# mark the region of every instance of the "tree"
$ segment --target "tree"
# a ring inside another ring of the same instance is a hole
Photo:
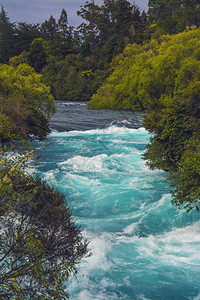
[[[36,166],[35,156],[32,149],[29,149],[27,142],[22,139],[33,134],[37,137],[44,137],[49,132],[48,119],[55,110],[54,102],[49,89],[41,83],[41,75],[36,74],[30,66],[22,64],[16,66],[0,65],[0,87],[1,91],[0,100],[0,223],[1,230],[0,241],[0,294],[2,299],[9,300],[14,298],[35,300],[48,299],[65,299],[69,297],[65,285],[70,275],[75,274],[77,265],[88,252],[88,242],[82,237],[79,226],[75,224],[65,196],[31,172]],[[1,146],[8,140],[10,146]]]
[[[76,273],[76,266],[82,257],[88,253],[87,242],[83,239],[78,226],[76,226],[72,217],[64,195],[48,185],[38,177],[32,177],[27,169],[31,167],[30,162],[33,162],[33,153],[23,149],[14,157],[2,148],[1,153],[0,178],[0,224],[1,228],[0,245],[0,291],[1,297],[6,300],[14,297],[17,299],[65,299],[70,297],[65,288],[65,284],[71,274]]]
[[[173,0],[169,1],[163,0],[149,0],[148,4],[149,8],[148,12],[149,20],[149,24],[155,23],[165,31],[162,33],[177,33],[182,31],[188,26],[193,26],[191,25],[200,26],[200,9],[198,0]]]
[[[1,64],[0,67],[0,88],[1,92],[0,101],[0,114],[2,114],[2,121],[4,125],[2,125],[0,120],[0,126],[4,126],[9,122],[11,123],[12,127],[11,133],[14,133],[23,137],[27,137],[33,135],[38,138],[43,138],[50,132],[49,125],[49,120],[51,116],[55,111],[55,106],[54,99],[50,93],[50,89],[41,82],[42,76],[36,73],[33,68],[25,64],[21,64],[15,67]],[[0,139],[4,139],[4,135],[0,134]]]
[[[58,24],[58,29],[61,30],[64,37],[67,37],[68,33],[68,19],[67,14],[64,8],[63,8],[61,12],[60,19],[59,17]]]
[[[61,52],[63,57],[64,56],[67,54],[68,50],[72,48],[73,44],[73,28],[72,26],[68,26],[68,20],[66,12],[64,8],[61,12],[60,18],[59,18],[57,26],[58,30],[57,35],[57,44],[58,42],[57,48],[59,48],[59,52]]]
[[[29,51],[30,45],[34,39],[42,37],[41,36],[39,25],[40,24],[33,25],[35,24],[28,24],[24,22],[20,22],[17,24],[16,31],[16,39],[18,54],[22,53],[24,51]]]
[[[49,19],[42,23],[41,28],[41,32],[43,36],[45,39],[53,41],[55,37],[56,31],[57,33],[57,24],[55,18],[51,15]]]
[[[16,29],[14,24],[10,22],[9,18],[3,6],[1,6],[0,19],[0,52],[3,62],[8,62],[9,58],[17,54],[16,45],[16,37],[15,32],[16,34]]]
[[[82,37],[83,44],[90,45],[91,53],[93,55],[97,55],[98,61],[100,56],[100,63],[99,61],[100,68],[107,68],[114,56],[120,53],[124,48],[126,44],[134,41],[141,42],[143,39],[139,28],[144,28],[143,21],[138,7],[133,5],[127,0],[104,0],[103,5],[99,6],[94,3],[94,1],[88,2],[77,12],[86,22],[84,22],[77,28]]]
[[[170,179],[172,188],[172,194],[173,198],[172,203],[176,205],[180,208],[182,207],[188,211],[195,209],[199,212],[200,206],[200,191],[199,187],[200,175],[200,144],[199,137],[194,138],[189,140],[186,147],[186,150],[182,156],[178,164],[176,172],[170,173]]]
[[[34,39],[30,45],[30,48],[28,56],[30,65],[34,68],[36,72],[41,72],[47,62],[47,56],[45,52],[44,41],[42,38],[36,38],[38,39]]]
[[[86,0],[86,4],[77,12],[78,16],[81,16],[85,21],[86,19],[86,23],[83,22],[82,24],[78,26],[79,33],[81,34],[82,38],[82,40],[84,40],[90,43],[91,45],[91,47],[93,47],[97,46],[99,42],[99,38],[98,35],[99,33],[98,22],[100,11],[100,7],[94,3],[94,0],[91,0],[91,2],[87,1]]]

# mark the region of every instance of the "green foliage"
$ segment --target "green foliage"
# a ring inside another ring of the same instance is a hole
[[[142,74],[142,70],[144,69],[144,76],[148,69],[144,66],[148,66],[154,54],[154,48],[156,52],[156,49],[157,42],[152,41],[150,44],[142,46],[135,44],[131,45],[127,45],[123,53],[116,57],[111,64],[111,68],[113,68],[113,71],[101,88],[97,92],[97,94],[93,96],[91,100],[88,104],[88,108],[96,108],[96,101],[98,101],[98,106],[101,106],[100,102],[106,102],[108,108],[115,109],[144,109],[144,101],[141,101],[142,96],[143,88],[140,84],[141,81],[140,78]]]
[[[30,24],[23,22],[19,22],[16,27],[15,33],[17,41],[16,40],[17,46],[17,52],[18,54],[23,52],[24,51],[28,52],[30,47],[30,45],[34,39],[40,38],[41,36],[39,25],[40,24]]]
[[[30,45],[30,49],[29,51],[28,58],[30,65],[34,68],[36,72],[41,72],[44,67],[46,64],[46,59],[47,59],[45,51],[44,44],[43,46],[44,43],[42,38],[37,38],[39,39],[34,39]]]
[[[20,64],[27,64],[29,63],[28,52],[24,51],[20,54],[20,55],[12,57],[9,60],[9,65],[14,66],[12,67],[16,67]]]
[[[104,0],[103,4],[100,6],[91,1],[87,1],[76,14],[83,18],[83,23],[78,26],[76,30],[68,24],[67,12],[63,9],[57,22],[55,18],[52,16],[41,24],[34,25],[23,23],[11,24],[2,6],[2,28],[0,23],[0,36],[4,37],[0,43],[0,60],[5,63],[10,59],[11,64],[16,66],[20,63],[28,63],[38,72],[42,73],[44,78],[43,82],[50,85],[53,96],[57,99],[76,100],[89,100],[109,73],[108,69],[114,56],[120,53],[128,43],[132,42],[141,43],[144,38],[144,30],[147,23],[147,18],[145,13],[140,14],[139,8],[131,3],[127,0]],[[91,76],[81,76],[81,73],[91,69]],[[76,57],[76,62],[70,60],[72,56]],[[22,51],[25,55],[21,55]]]
[[[56,21],[54,17],[51,15],[49,19],[42,23],[41,27],[41,31],[43,36],[45,39],[53,41],[53,40],[55,37],[55,35],[57,31],[56,25]]]
[[[12,123],[12,119],[9,117],[0,113],[0,139],[3,140],[9,140],[13,138],[14,130]]]
[[[195,26],[200,26],[200,9],[198,0],[183,0],[185,1],[175,0],[168,1],[164,0],[149,0],[148,3],[149,8],[148,12],[149,22],[151,24],[156,24],[162,31],[164,33],[174,34],[184,30],[188,26],[197,25]]]
[[[186,89],[190,89],[189,85],[198,80],[199,76],[199,65],[200,67],[199,57],[200,41],[199,43],[200,30],[192,28],[182,33],[172,36],[162,36],[159,40],[151,40],[148,44],[140,45],[133,44],[126,46],[124,52],[115,58],[112,63],[113,71],[106,81],[93,97],[87,106],[95,108],[101,101],[107,103],[107,107],[113,109],[144,109],[148,108],[148,110],[162,107],[163,100],[163,96],[168,97],[175,95],[181,95]],[[112,87],[112,93],[107,93],[108,87]]]
[[[199,138],[193,138],[188,141],[185,151],[182,156],[178,163],[177,170],[170,174],[170,179],[172,183],[173,188],[172,193],[173,198],[172,202],[180,208],[184,208],[189,211],[195,208],[199,211],[200,188],[199,184],[200,176],[200,167],[199,163],[200,159],[200,146]]]
[[[41,34],[39,30],[39,26],[37,23],[36,25],[19,22],[18,24],[14,23],[11,23],[7,14],[5,11],[3,6],[1,7],[0,16],[0,46],[1,62],[3,63],[7,63],[11,57],[16,56],[18,55],[24,51],[28,51],[31,43],[35,38],[37,38],[41,37]]]
[[[0,245],[0,294],[3,299],[64,299],[70,297],[65,288],[65,284],[69,276],[76,273],[76,264],[79,263],[81,258],[86,255],[88,251],[86,242],[81,235],[79,227],[76,226],[72,217],[64,195],[48,185],[40,179],[31,175],[30,168],[34,168],[34,160],[33,151],[22,148],[24,150],[15,154],[13,146],[11,149],[7,148],[1,149],[0,182],[0,224],[1,228]]]
[[[144,11],[141,13],[138,7],[127,0],[104,0],[101,6],[95,4],[93,0],[86,2],[77,13],[84,21],[75,29],[68,24],[67,12],[63,9],[57,22],[55,18],[51,15],[49,19],[40,24],[33,25],[20,22],[16,24],[10,22],[6,12],[3,7],[0,16],[0,62],[6,62],[13,56],[17,56],[25,50],[29,58],[28,62],[37,72],[41,72],[44,76],[44,82],[50,84],[53,96],[58,99],[75,100],[89,100],[101,85],[104,80],[109,74],[109,68],[113,58],[117,55],[122,52],[126,45],[134,42],[141,45],[144,41],[149,40],[151,36],[158,41],[163,34],[170,33],[177,33],[183,31],[187,26],[200,25],[199,10],[199,0],[171,1],[161,0],[150,0],[148,15]],[[128,109],[139,109],[143,108],[140,99],[135,100],[135,89],[130,92],[132,100],[130,104],[128,88],[123,84],[117,88],[115,96],[107,107],[115,108],[119,106]],[[80,73],[90,69],[95,76],[90,76],[90,80],[86,80],[80,77]],[[144,79],[144,83],[151,86],[151,81],[149,73]],[[69,63],[71,54],[77,57],[77,63]],[[162,86],[156,86],[155,93],[162,93]],[[74,86],[76,85],[80,87],[77,92]],[[55,65],[51,65],[52,59],[52,55]],[[150,57],[147,58],[151,67]],[[74,76],[74,80],[71,80],[71,76]],[[116,100],[120,103],[115,105]],[[142,67],[139,63],[137,67]],[[134,82],[136,87],[138,82]],[[92,108],[96,105],[92,103]],[[21,62],[27,63],[27,60]],[[98,106],[103,107],[99,103]],[[146,87],[144,84],[144,91]],[[134,87],[133,83],[130,84]]]
[[[92,1],[87,1],[83,7],[78,11],[78,15],[82,17],[84,21],[75,31],[68,25],[66,12],[62,10],[57,26],[52,20],[51,24],[56,31],[53,33],[54,39],[48,38],[53,46],[54,51],[50,51],[46,49],[46,53],[50,54],[47,59],[47,66],[42,70],[43,78],[43,82],[50,85],[53,94],[56,99],[64,99],[73,101],[89,100],[109,73],[108,68],[114,56],[122,51],[125,45],[129,42],[134,40],[140,43],[143,39],[142,31],[145,26],[145,16],[140,14],[139,9],[135,6],[133,7],[127,0],[121,1],[110,1],[104,1],[103,6],[99,6]],[[44,29],[48,22],[42,24],[42,30]],[[85,76],[87,70],[91,70],[89,75]],[[48,34],[43,37],[47,39]]]
[[[37,74],[32,67],[25,64],[20,64],[15,67],[13,65],[7,66],[9,65],[0,64],[0,111],[1,115],[0,126],[5,129],[6,123],[10,122],[10,126],[6,132],[0,131],[0,140],[8,139],[8,135],[14,134],[26,137],[32,134],[39,138],[45,137],[50,131],[48,123],[51,115],[55,112],[55,107],[54,100],[50,92],[50,88],[44,85],[41,81],[41,75]]]
[[[144,158],[151,169],[157,168],[169,171],[172,187],[173,203],[188,210],[198,208],[200,199],[199,186],[199,161],[200,109],[199,107],[200,95],[200,29],[193,26],[181,33],[171,36],[168,35],[160,36],[158,40],[152,40],[148,43],[140,46],[135,44],[126,46],[124,52],[115,58],[112,63],[113,72],[99,89],[88,104],[88,108],[99,109],[99,108],[110,109],[131,109],[135,110],[140,109],[145,110],[144,121],[144,127],[153,134],[144,154]]]
[[[61,56],[64,57],[68,54],[68,50],[72,48],[73,46],[73,28],[72,26],[68,26],[68,18],[65,10],[64,8],[61,12],[61,14],[57,25],[58,31],[56,35],[56,43],[60,44],[59,45],[59,52],[61,52]]]
[[[165,108],[162,109],[159,114],[149,115],[145,116],[144,126],[152,132],[156,133],[152,139],[150,144],[148,145],[147,150],[144,155],[144,158],[147,159],[148,163],[151,168],[157,168],[166,170],[173,171],[177,169],[177,165],[186,149],[188,141],[194,134],[196,135],[200,133],[200,122],[199,115],[200,111],[198,106],[196,104],[192,104],[188,105],[187,99],[181,98],[173,98],[173,101],[168,101]]]
[[[9,59],[11,57],[15,55],[16,55],[16,44],[15,27],[14,23],[11,23],[7,14],[5,11],[3,6],[1,6],[0,17],[0,51],[2,62],[7,62]]]
[[[56,99],[64,99],[74,101],[87,101],[96,90],[103,81],[106,75],[106,71],[97,70],[97,63],[96,58],[92,56],[82,59],[80,54],[71,54],[66,56],[65,60],[57,61],[52,55],[50,58],[47,66],[45,67],[43,75],[43,82],[46,84],[51,85],[53,93]]]

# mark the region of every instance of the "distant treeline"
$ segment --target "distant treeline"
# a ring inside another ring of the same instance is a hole
[[[198,0],[168,1],[150,0],[148,4],[149,8],[148,12],[141,12],[139,8],[126,0],[104,0],[103,4],[100,6],[93,1],[87,1],[80,9],[77,14],[84,20],[76,29],[68,24],[67,12],[63,9],[57,22],[53,16],[41,24],[30,24],[21,22],[17,23],[11,23],[8,16],[3,6],[0,13],[0,61],[3,63],[8,63],[10,59],[17,64],[23,62],[27,63],[37,71],[43,75],[43,82],[51,87],[51,92],[56,99],[64,99],[72,101],[89,100],[110,73],[110,64],[113,58],[124,50],[125,46],[132,43],[141,44],[148,41],[153,37],[156,38],[163,34],[174,34],[182,31],[188,26],[195,25],[200,26],[200,9]]]

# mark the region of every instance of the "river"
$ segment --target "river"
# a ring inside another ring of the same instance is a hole
[[[80,263],[77,278],[70,279],[67,288],[73,300],[143,300],[150,299],[155,300],[162,299],[167,300],[200,299],[200,214],[195,211],[188,213],[171,205],[170,188],[166,173],[158,170],[149,170],[141,157],[149,140],[150,135],[142,126],[142,117],[141,113],[117,111],[88,111],[84,102],[73,103],[57,101],[57,112],[51,120],[52,133],[46,138],[49,145],[44,151],[43,145],[39,146],[41,154],[40,163],[37,172],[50,183],[65,193],[77,224],[81,225],[82,233],[90,242],[90,248],[93,255]]]

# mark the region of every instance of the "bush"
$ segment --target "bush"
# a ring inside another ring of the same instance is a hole
[[[50,89],[41,82],[41,75],[37,74],[32,68],[25,64],[21,64],[15,67],[6,65],[0,64],[0,112],[5,118],[9,118],[10,124],[13,129],[13,133],[22,137],[27,137],[32,134],[39,138],[45,137],[49,132],[49,120],[51,116],[55,111],[55,105],[53,97],[50,93]],[[0,126],[4,126],[0,119]],[[1,135],[1,141],[5,138]]]
[[[22,299],[65,299],[69,297],[65,287],[66,282],[69,276],[76,273],[76,266],[80,261],[88,252],[87,242],[83,239],[79,227],[75,225],[74,221],[64,195],[37,177],[32,177],[26,170],[30,166],[30,162],[33,158],[32,152],[26,152],[24,155],[2,154],[1,158],[0,177],[0,224],[1,228],[0,245],[0,294],[4,300],[13,298]]]

